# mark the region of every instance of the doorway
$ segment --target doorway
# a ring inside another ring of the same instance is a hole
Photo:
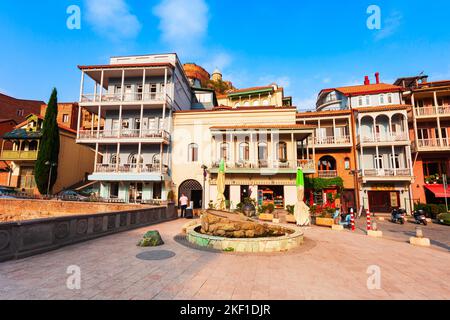
[[[400,197],[398,191],[369,191],[368,194],[369,204],[369,208],[371,212],[380,213],[390,213],[393,208],[399,209]]]
[[[188,197],[189,201],[193,202],[194,204],[194,209],[201,209],[203,204],[203,188],[201,184],[197,181],[195,180],[187,180],[181,184],[179,188],[179,196],[180,198],[182,194],[184,194]]]

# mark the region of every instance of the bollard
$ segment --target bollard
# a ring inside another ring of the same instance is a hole
[[[355,216],[352,210],[351,215],[351,230],[354,231],[356,230],[355,225]]]
[[[372,230],[371,225],[371,218],[369,210],[367,208],[366,213],[367,227],[367,231],[371,231]]]

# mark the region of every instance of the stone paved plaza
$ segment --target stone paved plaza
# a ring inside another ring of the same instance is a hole
[[[437,248],[426,248],[414,247],[404,242],[373,238],[348,232],[335,232],[328,229],[315,227],[305,230],[306,242],[302,248],[288,253],[254,255],[200,251],[185,246],[174,239],[186,221],[178,220],[159,225],[115,235],[63,248],[59,250],[17,261],[0,263],[0,299],[270,299],[450,299],[450,256],[447,251]],[[138,248],[136,244],[144,232],[151,229],[158,229],[166,243],[163,247],[146,249]],[[67,289],[67,268],[71,265],[80,266],[82,278],[81,290],[75,291]],[[367,268],[372,265],[381,267],[381,290],[371,290],[367,289]],[[166,250],[175,253],[174,257],[165,260],[153,261],[140,260],[136,256],[141,253],[156,250]]]

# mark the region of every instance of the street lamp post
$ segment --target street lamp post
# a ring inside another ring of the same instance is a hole
[[[203,172],[203,190],[202,201],[202,205],[203,209],[207,210],[206,205],[206,181],[208,174],[207,169],[208,171],[208,167],[205,165],[202,166]]]
[[[45,165],[50,166],[49,175],[49,177],[47,189],[47,196],[50,196],[50,187],[52,176],[52,172],[53,168],[57,166],[57,163],[48,161],[45,164]]]

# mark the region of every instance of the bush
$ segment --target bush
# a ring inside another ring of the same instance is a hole
[[[275,208],[274,204],[268,204],[267,207],[267,211],[270,215],[271,214],[275,211]]]
[[[258,212],[259,214],[263,214],[266,213],[267,209],[267,206],[265,205],[260,205],[262,206],[258,206]]]
[[[295,210],[295,206],[293,205],[288,205],[287,204],[286,209],[290,215],[293,215]]]
[[[242,212],[242,209],[244,205],[244,203],[238,203],[236,206],[236,211],[238,212]]]
[[[446,213],[447,209],[445,205],[443,204],[428,204],[416,203],[414,209],[417,210],[424,210],[428,218],[436,219],[437,216],[442,213]]]
[[[442,213],[438,215],[438,219],[440,223],[447,225],[450,225],[450,213]]]

